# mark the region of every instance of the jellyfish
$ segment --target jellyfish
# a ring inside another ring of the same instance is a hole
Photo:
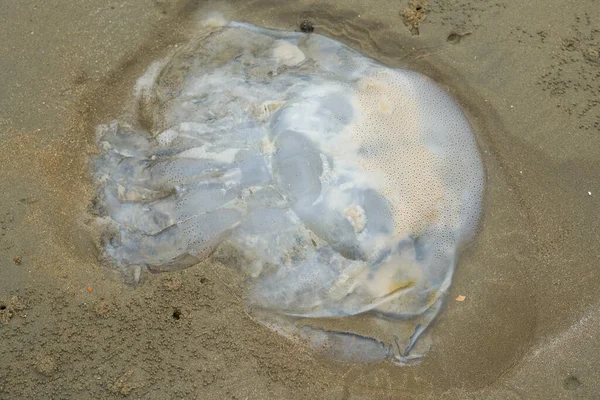
[[[102,244],[102,255],[113,265],[138,279],[142,270],[156,272],[182,270],[219,254],[242,279],[249,311],[264,325],[323,354],[344,361],[405,363],[423,356],[428,347],[419,339],[439,312],[451,281],[460,248],[474,237],[481,210],[484,174],[473,131],[459,105],[434,81],[418,72],[391,68],[332,39],[317,34],[271,30],[243,23],[230,22],[202,27],[193,38],[164,59],[152,64],[134,87],[133,114],[97,127],[99,151],[92,162],[102,220],[110,238]]]

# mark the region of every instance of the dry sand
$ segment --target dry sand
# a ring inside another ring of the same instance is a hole
[[[600,74],[600,3],[593,0],[503,1],[461,0],[399,1],[308,1],[251,0],[223,2],[142,0],[126,2],[99,0],[3,1],[0,14],[0,372],[0,399],[61,398],[220,398],[242,399],[283,398],[380,399],[449,398],[499,399],[600,398]],[[230,287],[234,284],[224,268],[206,263],[178,273],[151,275],[136,289],[123,284],[118,276],[99,264],[87,208],[93,195],[89,182],[87,160],[93,148],[93,126],[117,115],[120,102],[144,68],[192,29],[195,14],[217,9],[229,18],[292,31],[308,18],[319,33],[331,36],[392,66],[415,68],[432,76],[458,98],[476,128],[487,173],[485,214],[477,240],[461,257],[447,305],[431,330],[433,348],[418,366],[348,365],[323,360],[251,320]],[[459,295],[467,296],[463,302],[453,301]]]

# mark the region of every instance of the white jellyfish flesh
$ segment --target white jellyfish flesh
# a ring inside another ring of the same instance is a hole
[[[264,324],[331,357],[344,360],[377,361],[388,359],[400,364],[424,354],[426,346],[418,347],[418,339],[437,314],[451,282],[459,248],[473,237],[481,210],[484,175],[473,131],[459,105],[436,83],[420,73],[388,67],[322,35],[267,30],[252,25],[233,22],[201,29],[194,39],[148,69],[135,88],[136,114],[98,127],[99,152],[93,164],[102,216],[113,236],[101,248],[106,259],[124,271],[169,271],[188,267],[209,258],[218,248],[231,253],[232,266],[244,279],[249,310]]]

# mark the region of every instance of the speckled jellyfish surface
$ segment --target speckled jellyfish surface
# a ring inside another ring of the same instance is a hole
[[[335,359],[364,362],[387,360],[400,364],[424,355],[429,346],[421,336],[438,313],[452,278],[459,248],[474,235],[481,209],[484,174],[472,129],[457,103],[430,79],[416,72],[390,68],[322,35],[277,31],[235,22],[202,27],[192,41],[151,65],[135,86],[135,115],[97,127],[100,152],[93,161],[103,227],[109,232],[102,249],[105,259],[137,279],[142,271],[170,271],[189,267],[217,254],[228,253],[229,266],[241,277],[249,311],[268,327]]]

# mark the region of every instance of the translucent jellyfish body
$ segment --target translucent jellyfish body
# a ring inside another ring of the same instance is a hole
[[[100,153],[94,162],[101,209],[114,234],[102,250],[114,265],[138,275],[141,269],[165,271],[188,267],[210,257],[217,250],[230,253],[231,266],[244,278],[249,310],[264,324],[337,359],[367,361],[389,359],[400,364],[427,351],[418,339],[438,312],[449,285],[460,245],[472,237],[480,214],[484,175],[472,130],[457,103],[431,80],[416,72],[389,68],[324,36],[268,30],[245,24],[231,23],[202,30],[195,39],[165,60],[153,64],[136,85],[136,115],[130,120],[99,126]]]

